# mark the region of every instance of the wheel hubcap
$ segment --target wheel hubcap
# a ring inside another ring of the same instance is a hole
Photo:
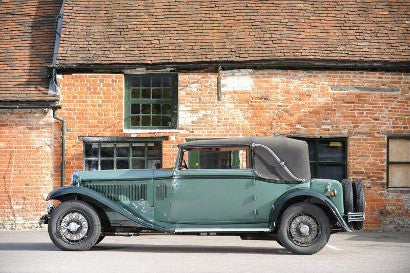
[[[299,246],[309,246],[313,244],[317,239],[320,233],[320,228],[317,222],[312,216],[303,214],[301,215],[296,215],[289,223],[288,230],[288,234],[293,243]]]
[[[79,212],[71,212],[64,216],[60,224],[60,226],[59,231],[62,237],[65,241],[73,242],[77,242],[83,240],[86,236],[89,229],[88,221],[87,220],[84,215]]]

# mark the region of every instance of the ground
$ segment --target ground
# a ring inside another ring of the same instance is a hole
[[[291,254],[274,241],[243,241],[238,237],[173,236],[169,235],[146,235],[134,237],[107,237],[97,246],[88,252],[66,252],[58,250],[51,242],[46,231],[0,231],[0,272],[89,272],[179,272],[285,272],[354,272],[410,272],[410,232],[404,233],[371,233],[367,232],[334,234],[325,248],[317,254],[310,256],[300,256]]]

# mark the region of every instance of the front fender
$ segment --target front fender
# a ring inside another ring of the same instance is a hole
[[[313,190],[309,189],[294,189],[284,194],[276,201],[272,207],[270,218],[271,229],[275,228],[280,217],[280,216],[287,206],[288,202],[292,199],[300,197],[315,198],[319,199],[332,213],[339,223],[344,231],[351,232],[352,231],[347,224],[340,213],[337,208],[329,198]]]
[[[81,187],[70,186],[66,186],[57,189],[53,191],[47,196],[46,200],[60,200],[69,195],[74,195],[86,197],[86,198],[94,203],[106,206],[110,208],[116,212],[122,215],[130,220],[143,227],[164,232],[173,232],[174,229],[167,228],[159,225],[134,212],[131,212],[127,209],[121,206],[109,199],[103,195],[93,190],[87,188]]]

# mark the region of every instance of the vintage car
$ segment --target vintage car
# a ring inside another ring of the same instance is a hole
[[[179,152],[174,169],[89,171],[75,172],[72,176],[71,186],[62,187],[50,193],[46,200],[60,200],[58,207],[49,206],[48,215],[43,217],[43,222],[48,224],[49,237],[57,247],[63,250],[87,250],[97,244],[106,236],[137,235],[143,233],[164,233],[186,235],[220,235],[239,236],[245,240],[261,239],[274,240],[290,251],[297,254],[314,254],[325,246],[329,239],[331,233],[363,228],[365,203],[362,183],[358,180],[349,180],[311,179],[309,162],[308,145],[304,141],[283,137],[249,137],[227,139],[199,140],[189,142],[179,145]]]

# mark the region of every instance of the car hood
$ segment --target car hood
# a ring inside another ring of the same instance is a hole
[[[76,179],[83,182],[88,181],[107,181],[131,180],[150,179],[164,177],[168,177],[172,176],[172,170],[167,169],[155,170],[111,170],[89,171],[74,172],[73,176]]]

